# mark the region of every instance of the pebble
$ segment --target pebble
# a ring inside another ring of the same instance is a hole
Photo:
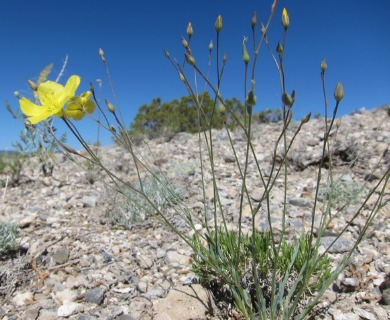
[[[87,290],[85,294],[85,301],[91,303],[98,305],[101,305],[104,299],[104,295],[106,291],[106,289],[102,287],[98,288],[96,288]]]
[[[84,308],[84,307],[82,304],[74,302],[69,302],[59,307],[57,311],[57,316],[60,317],[68,317],[77,313],[82,312],[83,312]]]

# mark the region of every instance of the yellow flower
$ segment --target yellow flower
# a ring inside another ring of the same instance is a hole
[[[89,91],[83,93],[79,96],[71,98],[71,100],[67,103],[67,107],[64,109],[64,113],[68,118],[72,118],[77,121],[82,119],[86,113],[90,114],[94,112],[95,108],[95,104],[90,100],[93,94]]]
[[[74,95],[80,83],[80,76],[73,75],[68,80],[65,86],[51,81],[47,81],[40,84],[37,89],[37,95],[41,105],[38,105],[25,98],[19,100],[21,111],[27,116],[27,120],[32,124],[35,124],[44,120],[54,115],[60,117],[63,115],[63,107]]]

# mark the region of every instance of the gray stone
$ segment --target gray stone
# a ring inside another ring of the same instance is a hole
[[[56,264],[63,264],[69,261],[69,256],[70,252],[68,248],[63,248],[61,249],[60,249],[55,252],[54,253],[52,257]]]
[[[106,291],[106,289],[102,287],[98,288],[91,289],[86,291],[85,296],[85,301],[91,303],[98,304],[96,305],[101,305],[104,299],[104,295]]]

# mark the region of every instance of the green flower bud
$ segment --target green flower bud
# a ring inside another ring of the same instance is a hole
[[[344,90],[341,82],[338,82],[335,89],[334,93],[334,97],[337,102],[339,102],[343,99],[344,95]]]
[[[185,58],[187,62],[189,65],[194,66],[196,62],[193,56],[187,53],[185,53]]]
[[[288,13],[286,9],[287,8],[284,8],[282,14],[282,24],[285,30],[287,30],[289,26],[290,23]]]
[[[295,98],[295,93],[294,91],[292,96],[288,95],[290,94],[284,93],[283,92],[282,99],[283,104],[289,107],[291,107],[293,105]]]
[[[187,34],[190,38],[193,34],[193,30],[191,22],[189,22],[187,28]]]
[[[188,49],[189,48],[189,44],[188,43],[184,38],[183,36],[182,39],[182,44],[185,49]]]
[[[102,61],[102,62],[106,62],[105,55],[104,57],[104,52],[100,47],[99,50],[99,55]]]
[[[322,73],[326,73],[325,72],[327,69],[327,65],[325,59],[323,59],[320,66]]]
[[[311,117],[311,113],[306,114],[302,119],[301,122],[302,124],[306,124],[308,121],[309,123],[309,121]]]
[[[276,49],[276,51],[279,55],[283,54],[284,49],[283,48],[283,47],[279,41]]]
[[[179,77],[182,82],[185,82],[185,77],[184,76],[180,71],[179,73]]]
[[[109,112],[114,113],[115,113],[115,108],[113,104],[111,103],[106,99],[105,98],[105,102],[107,107],[109,111]]]
[[[247,38],[245,36],[242,43],[242,58],[245,64],[248,64],[250,59],[246,46],[245,41],[246,43]]]
[[[256,99],[257,99],[255,95],[253,90],[252,90],[250,91],[249,92],[247,97],[247,101],[246,102],[248,106],[253,107],[255,104],[256,106]]]
[[[222,18],[220,14],[217,18],[217,19],[215,23],[215,29],[218,34],[222,29],[223,25],[222,20]]]

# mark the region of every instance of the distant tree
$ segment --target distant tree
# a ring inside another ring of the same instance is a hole
[[[224,100],[225,108],[218,108],[219,102],[214,101],[210,96],[208,92],[199,95],[199,107],[194,102],[191,96],[184,96],[179,100],[175,99],[163,104],[160,98],[154,98],[149,105],[145,104],[140,107],[136,116],[130,128],[130,134],[133,138],[136,137],[144,136],[150,139],[161,136],[168,137],[179,132],[184,132],[195,133],[200,130],[204,130],[210,127],[218,129],[222,128],[225,123],[230,127],[234,127],[234,121],[232,121],[233,113],[236,117],[243,118],[244,107],[240,101],[236,98]]]

